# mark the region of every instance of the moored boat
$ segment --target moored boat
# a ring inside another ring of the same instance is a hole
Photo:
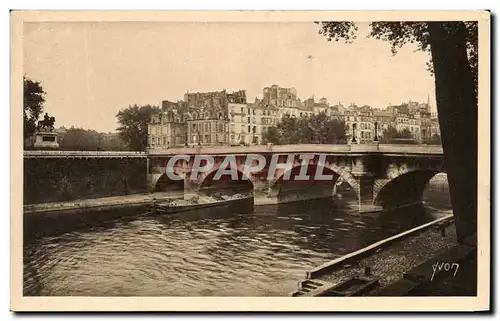
[[[216,199],[212,197],[194,197],[190,199],[181,199],[171,200],[159,202],[153,202],[150,207],[155,211],[162,213],[173,213],[189,211],[212,207],[223,206],[227,205],[252,204],[253,206],[253,195],[237,194],[236,195],[223,197]]]

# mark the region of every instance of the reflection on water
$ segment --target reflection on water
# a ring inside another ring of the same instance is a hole
[[[30,238],[26,240],[24,251],[24,295],[123,296],[284,296],[296,289],[296,282],[303,277],[306,270],[370,244],[378,240],[427,222],[450,211],[419,206],[399,211],[374,215],[358,214],[355,199],[344,198],[341,204],[326,200],[257,207],[253,212],[214,208],[197,211],[162,215],[145,214],[126,218],[110,218],[98,224],[79,228],[74,231]]]

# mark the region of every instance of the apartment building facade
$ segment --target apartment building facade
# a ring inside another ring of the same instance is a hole
[[[388,107],[384,110],[374,109],[369,106],[357,106],[353,104],[346,106],[339,103],[331,107],[325,97],[316,102],[314,96],[301,102],[297,95],[295,88],[285,88],[274,85],[263,88],[263,99],[256,98],[254,103],[248,103],[245,89],[230,93],[225,90],[201,93],[185,93],[183,102],[162,101],[162,112],[152,116],[148,129],[148,143],[151,148],[165,148],[189,145],[219,145],[262,144],[265,131],[277,125],[284,115],[294,117],[308,117],[314,114],[324,113],[331,118],[345,122],[347,142],[362,144],[374,141],[375,135],[380,138],[390,126],[399,131],[408,130],[414,140],[422,142],[439,133],[439,124],[435,114],[431,113],[429,104],[410,102]]]

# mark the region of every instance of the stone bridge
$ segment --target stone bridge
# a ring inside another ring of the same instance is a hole
[[[187,193],[209,192],[226,188],[236,193],[252,191],[258,195],[277,203],[303,199],[331,196],[335,185],[347,185],[358,198],[361,211],[375,207],[391,208],[420,202],[425,185],[435,174],[445,171],[443,154],[441,146],[409,145],[314,145],[239,146],[231,147],[224,146],[150,150],[146,153],[130,152],[39,151],[24,151],[24,204],[142,193],[149,191],[175,190]],[[175,170],[185,175],[182,181],[171,181],[166,174],[167,163],[174,155],[212,155],[215,161],[214,171],[198,174],[195,179],[191,179],[192,156],[189,163],[176,162]],[[284,163],[289,154],[293,154],[293,166],[288,170],[278,169],[271,178],[267,166],[260,171],[249,175],[248,180],[243,179],[243,164],[248,154],[262,155],[268,165],[272,157],[277,157],[279,163]],[[239,177],[237,181],[225,179],[214,180],[216,170],[226,155],[234,155],[238,168]],[[303,162],[298,155],[309,155],[307,171],[308,180],[296,180]],[[314,180],[314,173],[321,166],[321,173],[333,177],[328,181]],[[290,180],[282,179],[290,174]]]
[[[383,208],[389,209],[421,202],[423,190],[430,179],[439,172],[445,172],[442,146],[365,144],[355,145],[305,145],[243,146],[227,147],[223,146],[211,147],[179,148],[148,151],[148,190],[183,190],[187,193],[196,193],[227,188],[235,192],[244,191],[253,191],[255,195],[262,195],[278,203],[296,199],[307,199],[331,196],[335,185],[347,184],[359,200],[360,212]],[[216,171],[228,154],[234,156],[238,167],[238,180],[213,180]],[[212,155],[215,162],[212,172],[198,173],[195,178],[190,175],[195,155]],[[251,154],[264,156],[266,160],[266,167],[258,172],[243,178],[243,168],[246,158]],[[178,154],[191,156],[189,161],[176,161],[173,171],[183,176],[184,180],[172,181],[166,173],[168,160]],[[285,163],[289,154],[293,154],[293,165],[288,170],[278,169],[273,176],[269,175],[269,164],[272,157],[277,157],[279,163]],[[307,174],[311,176],[306,181],[294,179],[299,173],[303,162],[299,155],[307,155],[308,161]],[[332,181],[318,181],[313,178],[318,166],[322,167],[322,174],[332,176]],[[289,175],[290,180],[282,179]]]

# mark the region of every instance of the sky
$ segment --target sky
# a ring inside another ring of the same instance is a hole
[[[393,56],[388,42],[366,37],[369,32],[368,23],[360,23],[357,38],[351,45],[340,42],[328,42],[325,36],[317,34],[320,26],[310,22],[43,22],[24,23],[23,55],[25,76],[33,80],[40,81],[46,93],[45,111],[56,118],[56,126],[79,127],[112,133],[118,126],[115,116],[119,110],[134,104],[160,105],[161,100],[182,101],[185,92],[197,92],[246,89],[248,102],[253,102],[256,97],[262,97],[262,89],[267,86],[295,87],[301,99],[326,97],[330,103],[369,105],[377,109],[411,100],[425,102],[430,94],[431,109],[435,111],[434,78],[425,68],[430,54],[418,51],[411,45],[406,45]]]

